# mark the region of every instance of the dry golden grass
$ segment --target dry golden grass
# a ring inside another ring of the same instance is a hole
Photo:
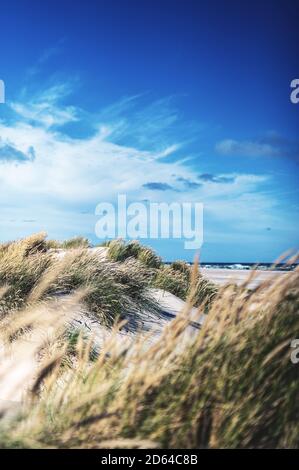
[[[182,348],[182,338],[190,320],[190,310],[197,298],[197,264],[191,275],[187,306],[184,311],[165,327],[161,336],[153,342],[145,342],[144,337],[137,335],[135,341],[126,349],[120,348],[116,336],[122,325],[116,323],[96,358],[91,359],[92,337],[88,341],[80,335],[71,349],[64,330],[77,307],[86,299],[87,293],[82,286],[66,299],[45,299],[44,294],[65,268],[64,261],[44,273],[29,295],[22,309],[6,311],[1,321],[0,350],[0,396],[5,389],[6,399],[19,401],[19,406],[0,405],[0,447],[36,448],[41,447],[129,448],[148,447],[186,448],[219,447],[237,448],[252,447],[299,447],[299,366],[291,362],[290,342],[299,334],[299,269],[270,283],[266,282],[251,292],[245,286],[223,286],[215,297],[203,328]],[[6,297],[10,289],[4,286],[1,295]],[[199,305],[199,314],[205,309],[204,302]]]
[[[131,319],[136,323],[141,322],[145,311],[148,316],[158,314],[159,308],[155,301],[148,295],[148,287],[153,276],[151,271],[136,260],[130,258],[122,263],[114,262],[99,258],[96,253],[92,253],[85,248],[77,248],[68,250],[62,259],[47,247],[46,234],[41,233],[20,241],[0,246],[0,286],[8,286],[7,290],[0,301],[0,318],[12,310],[19,309],[38,300],[56,296],[66,296],[81,288],[88,288],[85,300],[86,308],[92,317],[106,324],[112,325],[116,320]]]

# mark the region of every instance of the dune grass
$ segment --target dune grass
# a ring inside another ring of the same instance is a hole
[[[81,303],[86,301],[89,283],[83,285],[78,276],[91,263],[91,276],[98,272],[98,266],[94,259],[81,254],[79,267],[67,268],[69,278],[63,274],[67,261],[63,260],[54,273],[48,268],[44,268],[44,274],[20,309],[8,311],[1,321],[0,336],[0,391],[6,390],[13,399],[22,395],[22,405],[11,413],[0,401],[0,448],[36,448],[43,447],[126,448],[151,447],[174,448],[251,448],[299,448],[299,382],[298,365],[291,362],[291,341],[299,335],[299,269],[293,271],[271,283],[265,282],[252,292],[244,286],[225,286],[216,293],[203,327],[182,346],[182,339],[190,320],[190,307],[196,303],[198,274],[196,263],[191,274],[187,306],[164,330],[161,337],[150,343],[145,343],[144,336],[138,336],[127,349],[119,348],[116,336],[120,326],[115,325],[96,358],[90,356],[92,344],[81,336],[69,338],[63,334],[67,320]],[[55,299],[42,295],[54,282],[58,289],[73,286],[67,304],[62,296]],[[128,272],[131,268],[128,264],[137,262],[130,259],[116,265]],[[3,286],[0,296],[7,295],[7,287]],[[205,300],[199,306],[199,314],[205,306]],[[131,276],[124,274],[126,284]],[[111,298],[119,294],[116,289]]]
[[[121,239],[117,239],[112,241],[108,245],[108,256],[111,260],[121,262],[129,258],[134,258],[140,261],[144,265],[149,268],[158,268],[162,266],[162,260],[151,248],[141,245],[138,240],[134,240],[127,242]]]
[[[63,241],[51,240],[47,240],[45,241],[46,247],[47,249],[51,249],[55,250],[60,249],[66,250],[71,249],[86,248],[90,248],[91,244],[87,238],[81,236],[77,236]]]
[[[177,296],[183,300],[187,300],[190,293],[191,285],[191,281],[192,267],[186,263],[177,261],[169,265],[164,265],[158,270],[157,270],[153,279],[152,286],[169,292]],[[195,281],[194,305],[199,306],[205,303],[205,312],[207,313],[216,295],[218,290],[217,286],[201,276],[198,272]]]
[[[190,290],[190,284],[192,268],[189,264],[183,261],[179,260],[173,262],[169,265],[163,263],[161,258],[150,248],[142,245],[136,240],[126,242],[120,238],[112,241],[105,245],[108,249],[108,256],[112,261],[121,262],[133,258],[139,261],[143,265],[153,270],[154,274],[152,279],[151,286],[157,288],[167,291],[177,296],[183,300],[187,300]],[[217,286],[205,279],[198,273],[196,283],[196,289],[197,295],[195,301],[196,307],[205,301],[207,308],[211,303],[217,292]]]
[[[148,289],[153,273],[136,260],[130,258],[123,263],[116,263],[101,258],[83,248],[73,249],[66,253],[62,260],[58,259],[54,252],[47,249],[46,234],[41,233],[20,241],[3,246],[0,250],[0,287],[7,285],[8,287],[0,302],[0,315],[4,315],[13,309],[18,309],[35,300],[45,299],[49,297],[66,296],[71,294],[79,288],[88,288],[84,301],[87,314],[104,324],[111,325],[117,320],[130,319],[135,323],[142,320],[143,315],[159,314],[159,307],[149,295]]]

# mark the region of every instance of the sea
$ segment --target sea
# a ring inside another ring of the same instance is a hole
[[[270,263],[245,263],[223,262],[201,262],[200,265],[201,268],[210,269],[219,269],[242,270],[252,270],[252,269],[264,271],[276,270],[281,271],[291,271],[295,269],[298,265],[298,263],[288,264],[280,263],[276,264]],[[171,262],[167,262],[166,264],[171,264]],[[191,265],[194,263],[187,263]]]

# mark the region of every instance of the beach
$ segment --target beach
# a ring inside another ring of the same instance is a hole
[[[253,274],[251,270],[229,269],[200,268],[200,271],[202,275],[210,281],[215,283],[219,285],[223,285],[229,283],[234,283],[240,285],[246,281]],[[270,271],[271,270],[266,271],[258,270],[254,272],[254,277],[249,280],[248,287],[252,289],[255,288],[263,282],[266,281],[275,281],[278,277],[287,276],[290,272],[276,270]]]

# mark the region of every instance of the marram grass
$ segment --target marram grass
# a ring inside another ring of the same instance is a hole
[[[197,266],[191,274],[187,305],[184,311],[168,324],[159,338],[147,343],[140,334],[126,349],[118,347],[117,334],[122,325],[115,324],[96,358],[91,357],[92,342],[80,337],[70,346],[68,336],[64,334],[65,326],[79,305],[85,303],[92,283],[74,282],[72,269],[66,282],[63,272],[68,261],[62,260],[52,269],[47,265],[52,262],[46,259],[35,268],[33,279],[40,275],[40,281],[36,280],[32,291],[24,290],[24,301],[2,315],[0,335],[0,393],[4,391],[16,402],[12,407],[0,401],[0,447],[38,448],[42,447],[67,448],[155,447],[170,448],[299,448],[299,365],[291,362],[291,341],[299,335],[299,270],[292,271],[270,283],[265,282],[252,292],[245,287],[225,286],[215,294],[203,327],[182,347],[182,338],[189,323],[190,307],[197,301]],[[61,287],[59,276],[72,288],[66,302],[63,296],[56,298],[44,294],[56,286]],[[19,279],[10,263],[10,268],[1,279],[3,286],[0,293],[3,302],[10,290],[9,281]],[[94,260],[81,253],[80,270],[86,273],[88,261],[94,276]],[[31,267],[25,264],[26,287]],[[7,260],[6,246],[0,256]],[[205,306],[205,302],[199,304],[199,313]]]
[[[69,295],[81,288],[88,288],[84,303],[87,313],[95,320],[112,325],[117,320],[132,319],[136,322],[141,321],[145,311],[147,316],[158,314],[159,310],[157,305],[148,294],[148,288],[153,276],[152,272],[136,260],[132,259],[125,260],[124,263],[117,263],[104,259],[85,248],[77,248],[66,250],[63,258],[59,257],[53,249],[49,249],[45,238],[47,234],[41,233],[20,241],[0,246],[0,286],[9,286],[0,301],[0,317],[6,315],[9,311],[18,309],[37,300]]]

